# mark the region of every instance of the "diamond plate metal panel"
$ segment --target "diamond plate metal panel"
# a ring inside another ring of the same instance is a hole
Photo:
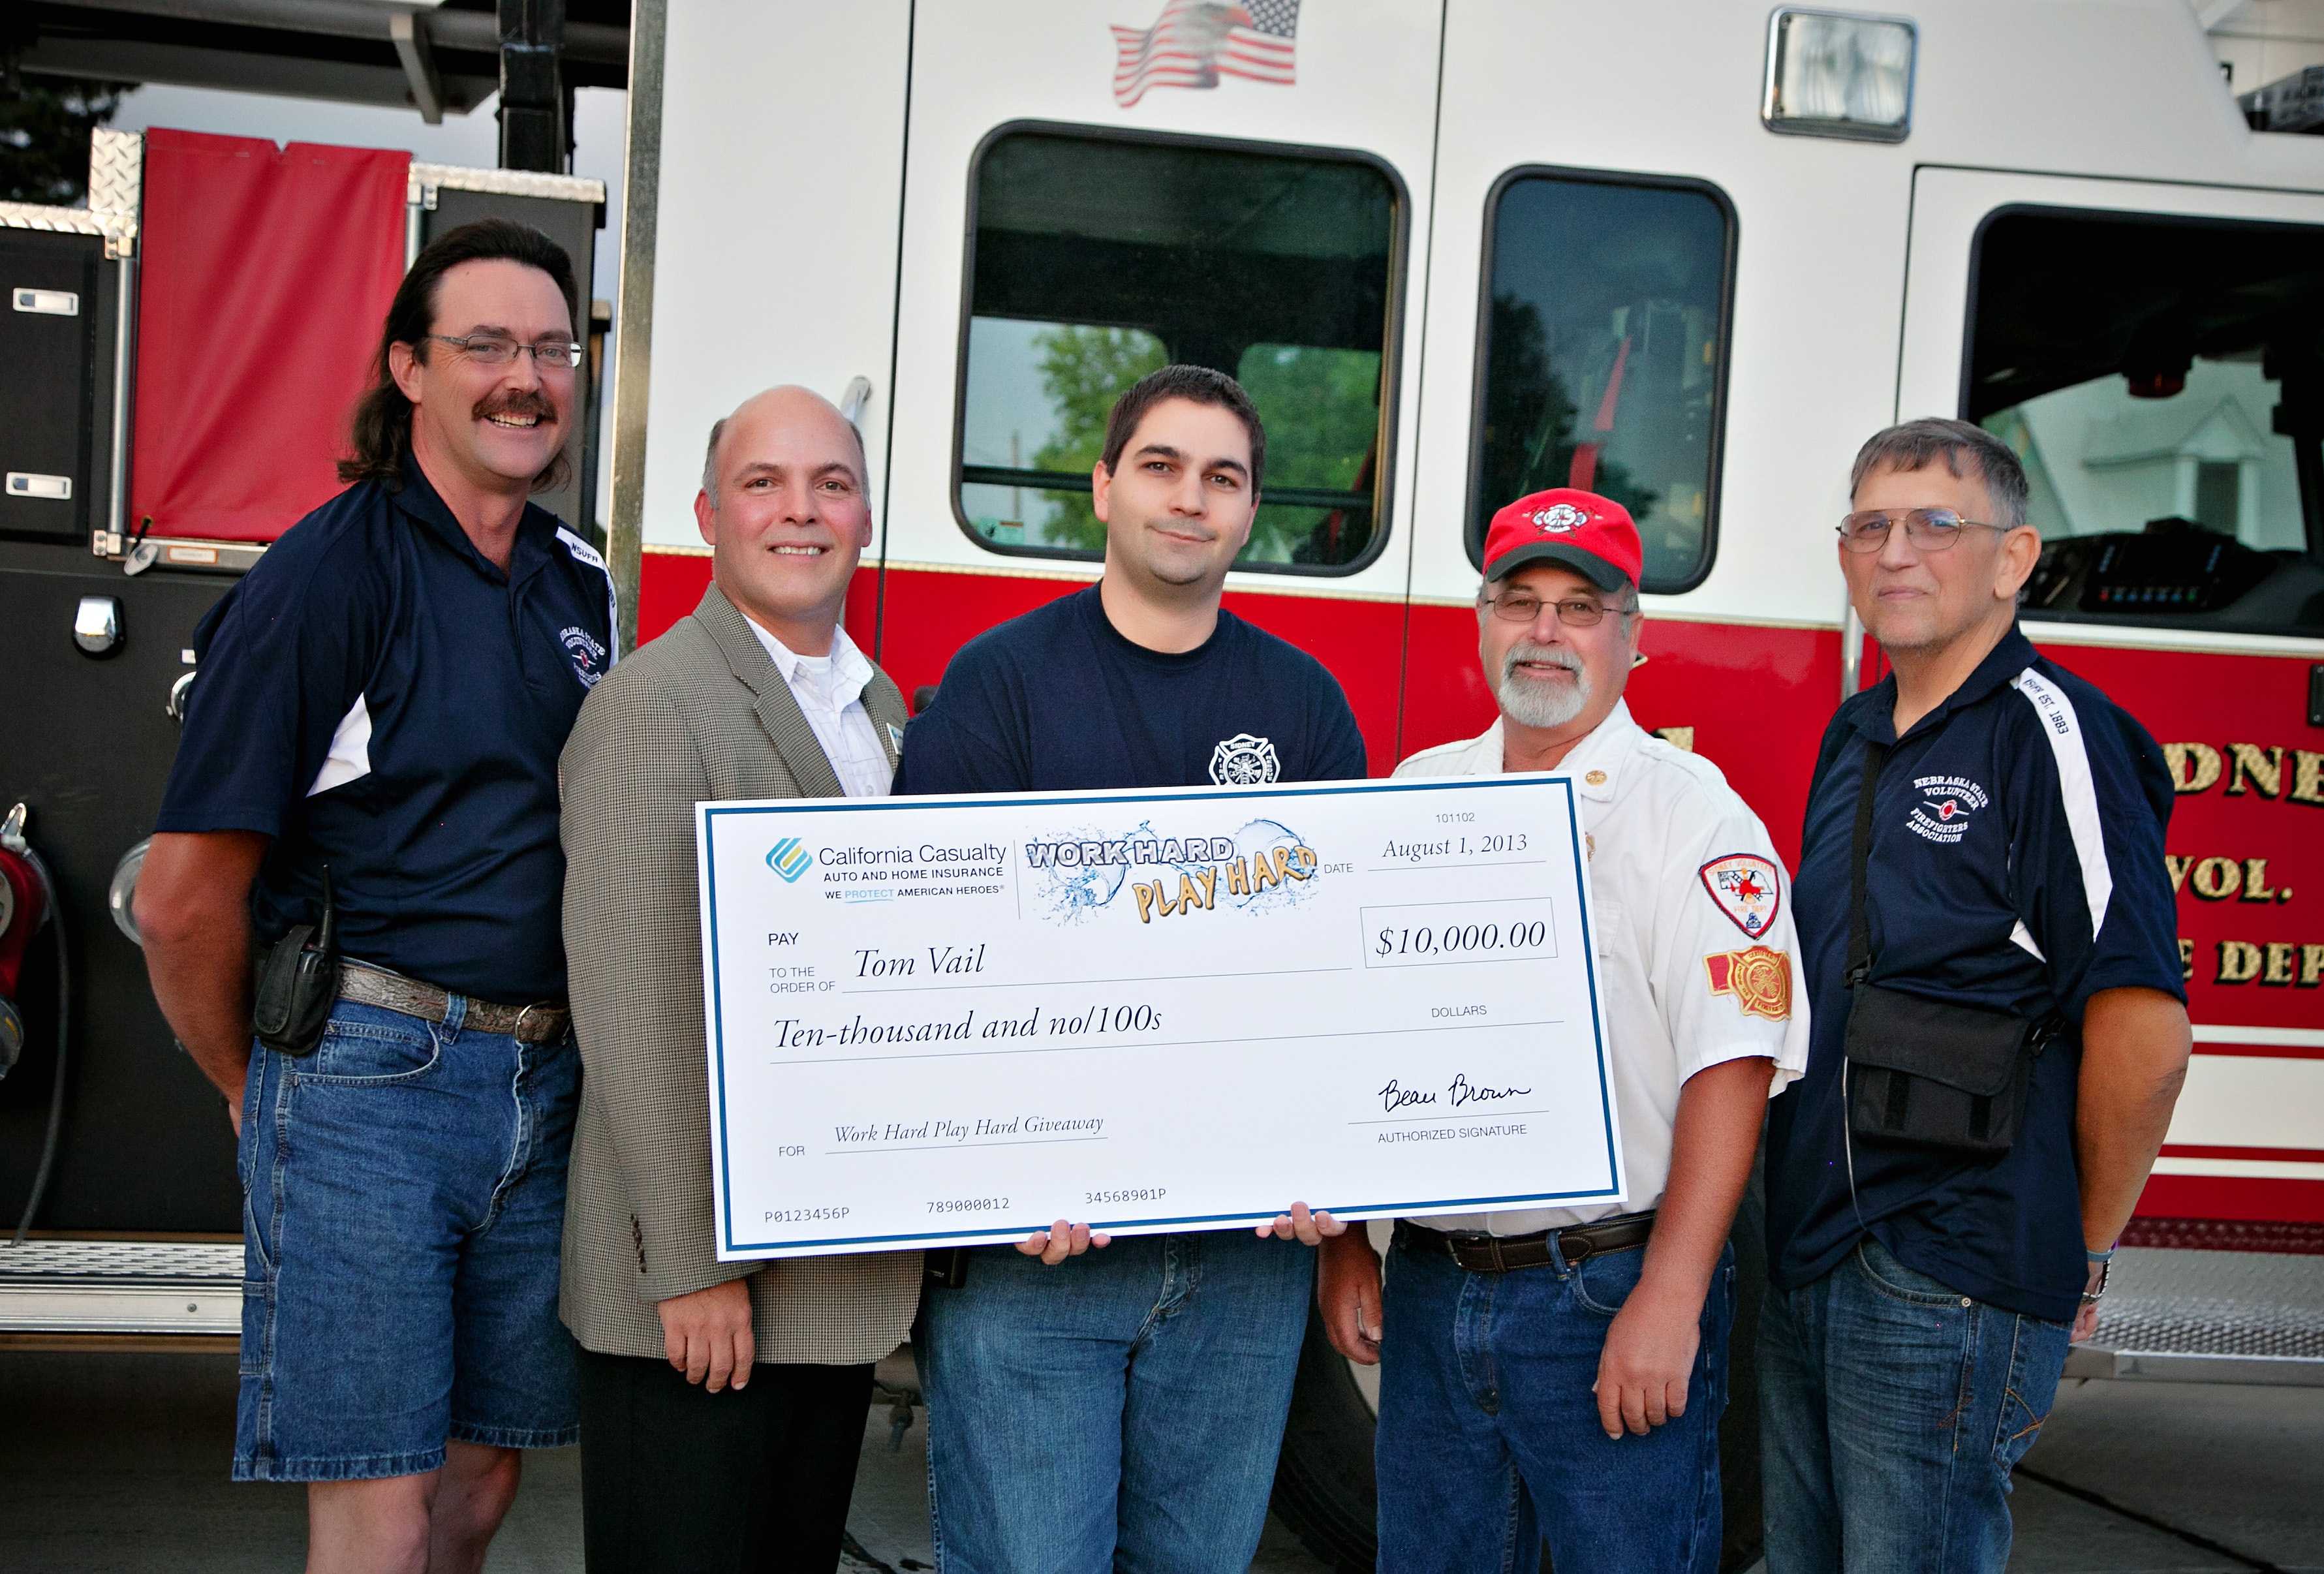
[[[98,1241],[33,1239],[14,1247],[0,1244],[0,1287],[21,1282],[62,1278],[144,1279],[220,1279],[239,1283],[244,1266],[244,1247],[235,1242],[135,1241]]]
[[[88,210],[0,200],[0,228],[105,235],[109,233],[105,218]]]
[[[90,207],[97,212],[126,214],[134,219],[142,206],[143,134],[97,127],[92,133],[88,189]]]
[[[2324,1257],[2272,1253],[2123,1248],[2117,1255],[2094,1344],[2120,1355],[2159,1355],[2190,1357],[2261,1357],[2324,1363]]]
[[[88,192],[90,211],[106,221],[109,258],[134,255],[141,218],[143,142],[143,134],[99,128],[92,132]]]
[[[409,170],[407,203],[424,206],[428,189],[436,188],[561,200],[603,203],[606,200],[606,189],[601,180],[543,172],[454,166],[413,161]]]

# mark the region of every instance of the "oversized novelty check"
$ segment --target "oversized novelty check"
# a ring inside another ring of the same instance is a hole
[[[1063,1217],[1119,1234],[1253,1225],[1302,1201],[1345,1218],[1620,1201],[1624,1188],[1575,800],[1566,778],[1534,777],[1020,796],[706,803],[696,806],[719,1257],[727,1260],[1019,1239]]]

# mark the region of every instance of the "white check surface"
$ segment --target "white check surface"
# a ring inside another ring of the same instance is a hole
[[[1620,1201],[1624,1187],[1576,807],[1565,778],[1514,776],[1442,781],[1017,796],[701,803],[697,814],[719,1256],[724,1260],[1019,1239],[1062,1217],[1124,1234],[1257,1224],[1300,1200],[1348,1219]]]

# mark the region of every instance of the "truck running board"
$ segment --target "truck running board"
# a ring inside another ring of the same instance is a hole
[[[244,1248],[237,1243],[208,1241],[33,1239],[12,1247],[0,1238],[0,1335],[217,1336],[240,1334]]]
[[[2096,1338],[2069,1355],[2066,1376],[2324,1386],[2324,1256],[2277,1251],[2227,1251],[2124,1247],[2117,1252]]]

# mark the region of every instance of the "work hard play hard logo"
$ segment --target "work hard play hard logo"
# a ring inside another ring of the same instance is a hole
[[[1755,940],[1763,937],[1775,924],[1780,903],[1777,870],[1770,861],[1755,855],[1730,855],[1703,864],[1699,872],[1704,887],[1723,913],[1748,936]]]

